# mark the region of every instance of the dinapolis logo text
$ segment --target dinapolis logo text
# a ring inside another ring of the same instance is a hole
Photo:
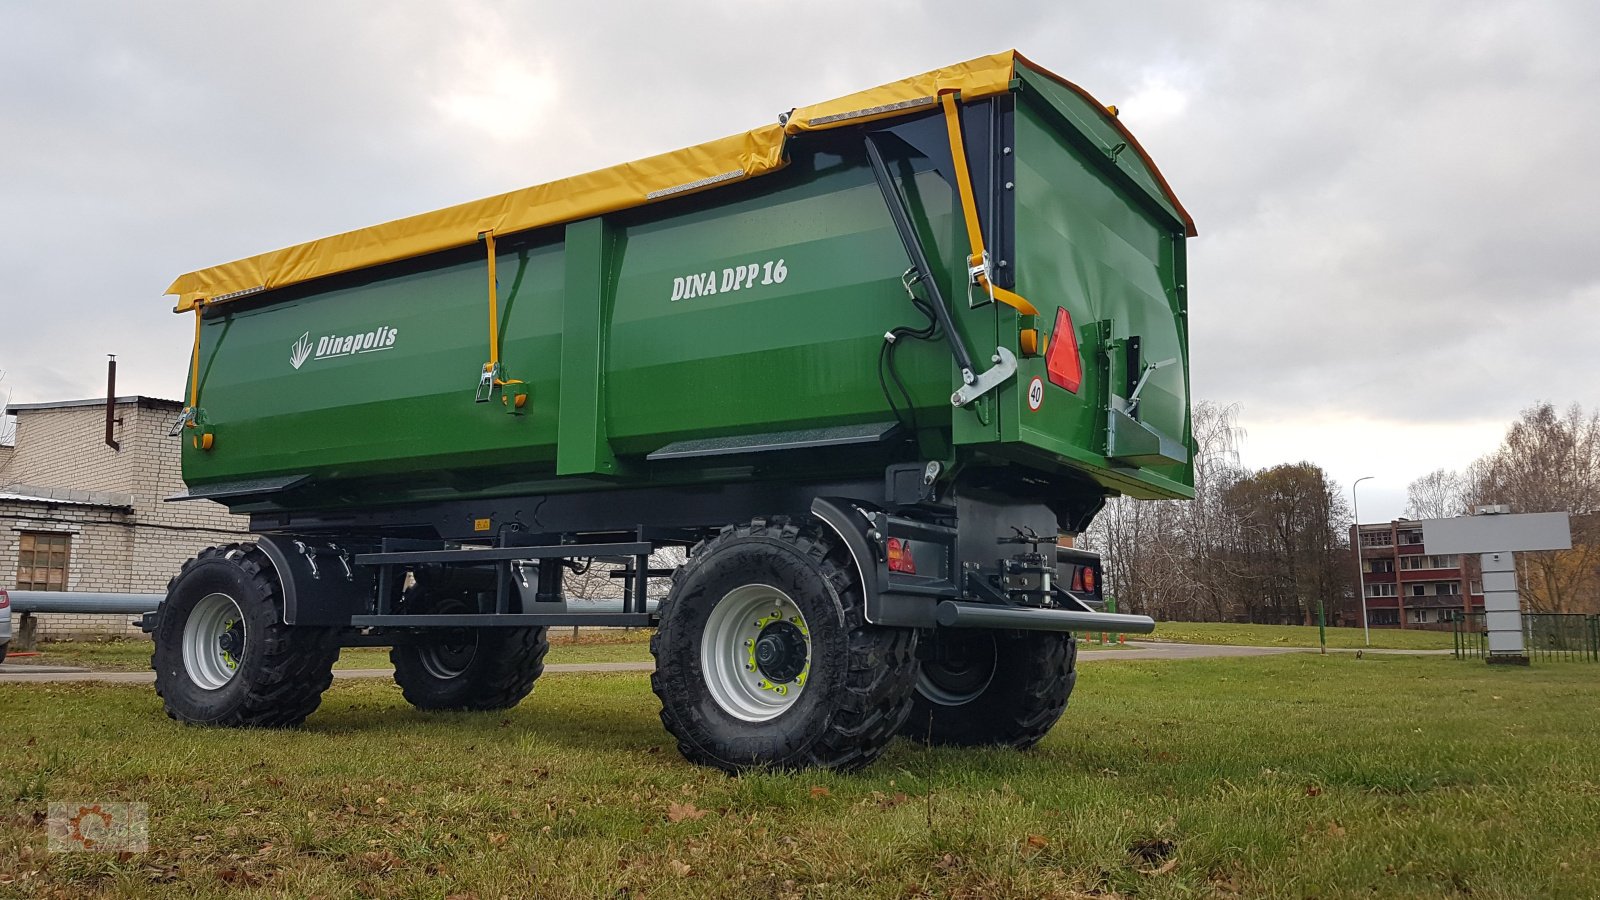
[[[364,333],[345,335],[327,335],[319,337],[314,344],[309,332],[304,333],[291,347],[290,363],[297,370],[310,359],[319,360],[392,349],[395,344],[398,332],[394,327],[382,326],[374,330]]]

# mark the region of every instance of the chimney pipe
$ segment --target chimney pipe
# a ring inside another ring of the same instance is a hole
[[[115,417],[116,395],[116,363],[114,355],[109,355],[107,391],[105,414],[105,444],[120,453],[120,443],[114,439],[114,427],[121,422]]]

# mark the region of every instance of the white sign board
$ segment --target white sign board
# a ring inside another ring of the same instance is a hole
[[[1430,554],[1480,554],[1484,596],[1484,628],[1488,642],[1488,661],[1526,663],[1522,617],[1513,554],[1517,552],[1571,549],[1569,514],[1565,513],[1506,514],[1498,513],[1415,522],[1422,527],[1425,547]]]
[[[1497,552],[1514,552],[1571,549],[1570,516],[1564,512],[1546,513],[1466,516],[1444,519],[1429,519],[1413,523],[1422,526],[1425,547],[1430,554],[1467,554]]]

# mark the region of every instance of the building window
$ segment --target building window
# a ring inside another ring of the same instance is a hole
[[[1360,535],[1360,542],[1363,546],[1370,547],[1383,547],[1392,546],[1391,534],[1388,530],[1380,532],[1362,532]]]
[[[1399,622],[1397,610],[1374,610],[1369,612],[1369,623],[1372,625],[1397,625]]]
[[[1401,544],[1409,545],[1418,545],[1423,543],[1423,533],[1420,531],[1404,531],[1399,534]]]
[[[1419,597],[1427,596],[1424,585],[1420,584],[1416,584],[1412,586],[1412,596]]]
[[[19,590],[53,591],[65,591],[67,584],[67,574],[71,534],[55,533],[22,532],[20,542],[16,583]]]
[[[1425,624],[1429,622],[1428,610],[1424,609],[1414,609],[1410,611],[1410,619],[1413,624]]]
[[[1392,597],[1396,596],[1396,585],[1392,583],[1376,583],[1366,585],[1367,597]]]
[[[1363,570],[1368,573],[1390,573],[1394,572],[1394,563],[1393,559],[1368,559],[1363,561]]]
[[[1441,582],[1436,585],[1436,594],[1447,596],[1459,596],[1460,592],[1460,586],[1458,582]]]
[[[1401,557],[1401,568],[1407,570],[1432,569],[1450,569],[1459,568],[1459,555],[1415,555]]]

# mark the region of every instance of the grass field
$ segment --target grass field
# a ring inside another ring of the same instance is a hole
[[[8,657],[8,662],[18,665],[46,665],[79,666],[108,671],[146,671],[150,669],[151,642],[141,639],[126,640],[40,642],[37,656]],[[592,630],[581,632],[578,641],[573,641],[571,629],[552,629],[550,637],[551,647],[546,663],[570,663],[647,661],[651,658],[648,651],[649,630]],[[388,648],[344,648],[335,667],[345,669],[386,668],[390,666]]]
[[[41,642],[37,655],[8,657],[8,662],[18,666],[35,665],[75,666],[107,671],[148,671],[150,667],[151,643],[141,639],[104,641],[79,641]],[[580,632],[577,640],[573,641],[571,629],[551,629],[551,648],[545,662],[561,664],[615,662],[651,662],[648,644],[652,630],[638,629],[630,630],[592,629]],[[335,666],[339,669],[366,669],[389,668],[389,648],[344,648]],[[1082,647],[1087,650],[1116,649],[1114,644],[1103,646],[1086,643]]]
[[[1235,645],[1300,647],[1319,647],[1317,626],[1289,626],[1215,623],[1161,622],[1152,636],[1139,636],[1139,640]],[[1371,647],[1385,649],[1452,649],[1453,633],[1412,629],[1370,628]],[[1365,647],[1362,629],[1330,627],[1326,630],[1328,646],[1332,648],[1356,649]]]
[[[902,741],[865,774],[759,774],[733,778],[685,765],[661,728],[645,675],[548,675],[524,704],[507,714],[422,714],[408,708],[389,681],[337,682],[303,730],[233,733],[181,727],[166,720],[148,686],[71,684],[0,686],[0,803],[0,896],[206,896],[593,897],[1071,897],[1600,896],[1600,717],[1595,716],[1598,668],[1575,663],[1500,669],[1449,659],[1297,655],[1173,662],[1102,659],[1089,664],[1065,720],[1035,752],[928,750]],[[46,853],[39,817],[50,800],[148,802],[152,850],[126,857]]]

